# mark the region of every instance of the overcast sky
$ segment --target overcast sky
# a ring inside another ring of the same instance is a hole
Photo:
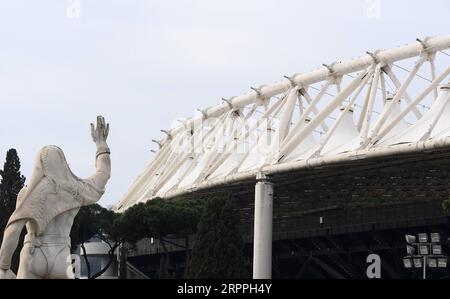
[[[39,0],[0,0],[0,168],[8,148],[17,148],[21,159],[23,174],[28,177],[37,151],[44,145],[55,144],[64,150],[73,172],[82,178],[94,173],[95,144],[91,141],[89,125],[100,113],[111,123],[109,143],[112,151],[113,172],[101,205],[115,204],[153,157],[151,139],[158,139],[162,136],[159,130],[169,128],[177,118],[192,116],[197,108],[204,108],[221,103],[220,99],[247,93],[250,87],[282,80],[282,76],[314,69],[325,63],[350,59],[380,48],[390,48],[412,42],[418,37],[446,35],[450,33],[450,0],[411,1],[321,0],[309,1],[267,0],[146,0]]]

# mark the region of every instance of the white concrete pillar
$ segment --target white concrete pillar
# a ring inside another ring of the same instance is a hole
[[[253,274],[253,279],[271,279],[272,275],[272,234],[273,212],[273,185],[262,172],[258,172],[257,177],[257,182],[255,188],[255,203],[254,226],[254,241]]]

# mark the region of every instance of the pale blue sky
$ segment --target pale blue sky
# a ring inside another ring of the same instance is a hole
[[[116,203],[153,157],[151,139],[162,137],[159,130],[170,127],[175,119],[193,115],[195,110],[220,103],[220,99],[247,93],[249,87],[279,81],[283,76],[314,69],[325,63],[349,59],[380,48],[390,48],[412,42],[418,37],[445,35],[450,34],[450,2],[446,0],[412,1],[402,0],[380,0],[380,18],[369,18],[367,12],[370,3],[366,0],[320,1],[258,0],[177,0],[81,0],[81,18],[70,19],[65,12],[71,1],[59,0],[26,1],[22,0],[0,0],[0,162],[2,166],[6,150],[12,147],[18,149],[22,162],[22,171],[28,178],[37,149],[47,144],[56,144],[63,148],[73,171],[83,178],[94,172],[95,147],[90,138],[89,125],[99,113],[104,115],[111,124],[110,143],[113,165],[112,177],[101,203],[107,205]]]

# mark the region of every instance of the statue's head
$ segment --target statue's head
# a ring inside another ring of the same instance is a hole
[[[72,180],[73,178],[77,178],[72,172],[68,164],[63,151],[58,147],[54,145],[49,145],[42,148],[39,152],[39,158],[42,168],[44,174],[51,179],[56,181],[67,180]]]
[[[81,180],[73,174],[67,162],[63,151],[58,147],[54,145],[50,145],[42,148],[37,154],[32,175],[28,185],[33,186],[39,182],[41,177],[45,176],[54,182],[63,183],[68,183],[70,184],[77,180]]]

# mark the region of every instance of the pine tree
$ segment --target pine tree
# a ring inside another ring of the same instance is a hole
[[[189,278],[212,279],[232,279],[247,278],[247,273],[244,262],[243,245],[243,241],[237,226],[239,219],[234,207],[233,198],[213,198],[208,201],[202,217],[198,226],[197,238],[193,249],[188,276]]]
[[[20,162],[16,149],[10,149],[7,153],[4,165],[3,170],[0,170],[1,181],[0,182],[0,243],[3,239],[3,233],[9,218],[15,209],[17,196],[19,192],[24,186],[25,178],[20,172]],[[18,248],[13,256],[12,269],[16,273],[19,262],[19,253],[23,245],[23,233]]]

